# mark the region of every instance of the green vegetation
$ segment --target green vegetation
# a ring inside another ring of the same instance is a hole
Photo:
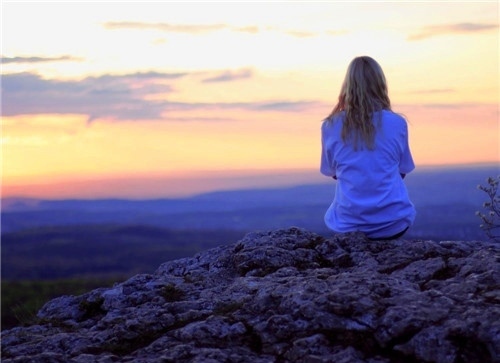
[[[36,322],[36,314],[41,307],[48,301],[54,298],[65,295],[80,295],[97,288],[102,287],[111,287],[114,283],[124,281],[127,277],[116,276],[115,278],[109,278],[65,279],[45,281],[2,281],[1,290],[1,324],[2,330],[22,325],[29,325]]]
[[[479,211],[475,213],[481,218],[482,222],[480,226],[488,237],[492,240],[500,241],[500,197],[498,194],[498,189],[500,180],[500,176],[496,177],[498,178],[488,177],[486,186],[478,185],[478,189],[484,191],[487,195],[489,200],[483,203],[483,208],[487,209],[485,214]]]

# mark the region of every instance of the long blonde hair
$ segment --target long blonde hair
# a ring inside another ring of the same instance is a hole
[[[373,113],[384,109],[391,110],[390,100],[388,96],[388,91],[386,79],[381,67],[373,58],[366,56],[361,56],[353,59],[349,65],[338,99],[338,102],[329,116],[328,120],[332,121],[334,116],[345,110],[341,137],[344,142],[352,141],[356,150],[361,140],[369,149],[373,149],[376,131],[376,128],[373,123]]]

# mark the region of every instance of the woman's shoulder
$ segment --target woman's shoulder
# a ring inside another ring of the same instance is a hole
[[[395,123],[399,124],[403,126],[406,126],[407,122],[406,117],[403,115],[390,110],[384,110],[383,113],[383,119],[386,120],[390,121],[391,123]]]
[[[390,117],[391,118],[398,119],[404,121],[406,121],[406,117],[402,114],[394,111],[392,110],[383,110],[384,116]]]
[[[344,117],[345,113],[346,112],[343,111],[333,114],[330,115],[324,119],[323,120],[323,125],[333,125],[337,123],[341,123]]]

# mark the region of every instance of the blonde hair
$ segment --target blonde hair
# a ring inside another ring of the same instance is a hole
[[[386,79],[381,67],[373,58],[366,56],[361,56],[353,59],[349,65],[338,99],[337,103],[328,117],[329,122],[333,120],[333,116],[345,111],[341,136],[344,142],[352,141],[355,149],[357,149],[360,141],[364,143],[368,149],[373,149],[376,131],[373,121],[373,113],[384,109],[391,110],[390,100],[388,96],[388,91]]]

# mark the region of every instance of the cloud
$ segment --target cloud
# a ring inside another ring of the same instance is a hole
[[[86,115],[89,122],[101,119],[126,120],[168,120],[168,111],[215,110],[240,109],[258,112],[268,111],[287,112],[302,111],[319,104],[313,101],[271,101],[255,103],[235,102],[223,103],[171,102],[166,99],[165,95],[173,92],[170,81],[190,75],[187,73],[171,73],[149,72],[120,75],[104,75],[96,77],[88,77],[81,80],[69,80],[45,79],[35,73],[20,73],[3,75],[1,84],[3,100],[2,115],[7,116],[42,114],[79,114]],[[226,77],[229,81],[236,73],[242,78],[249,70],[232,73]],[[151,95],[161,95],[161,98],[151,99]],[[224,71],[217,78],[224,76]]]
[[[324,107],[324,104],[319,101],[300,100],[298,101],[277,101],[247,102],[233,102],[225,103],[221,102],[217,103],[180,103],[170,104],[170,109],[181,110],[198,110],[202,109],[209,110],[230,110],[235,109],[258,112],[270,111],[283,112],[293,112],[304,111],[319,105]]]
[[[202,80],[203,83],[210,83],[227,82],[242,79],[251,78],[252,76],[252,71],[249,69],[243,69],[245,70],[233,71],[225,71],[218,74],[212,77],[208,78]]]
[[[138,30],[146,29],[146,30],[150,29],[168,32],[183,33],[196,34],[205,33],[227,29],[240,32],[255,34],[259,32],[259,27],[255,26],[233,27],[226,24],[180,24],[158,23],[136,22],[107,22],[102,25],[107,29],[140,29]]]
[[[313,37],[317,35],[317,34],[311,32],[296,30],[289,30],[291,31],[286,31],[286,34],[290,35],[294,37],[303,38]]]
[[[427,94],[446,93],[452,93],[456,91],[455,89],[448,88],[444,88],[442,89],[432,89],[416,90],[409,93],[414,94]]]
[[[167,101],[155,101],[146,99],[146,96],[157,94],[170,93],[172,89],[165,81],[183,77],[187,73],[170,73],[147,72],[122,75],[105,75],[97,77],[88,77],[81,80],[63,80],[45,79],[36,74],[30,73],[4,74],[2,78],[2,90],[3,100],[2,115],[9,116],[28,114],[87,114],[90,121],[100,118],[108,118],[124,120],[139,119],[154,119],[161,118],[162,113],[167,105]]]
[[[456,104],[452,103],[448,104],[444,103],[423,103],[425,104],[420,104],[421,107],[435,109],[459,109],[478,106],[479,105],[471,104],[462,104],[464,103]]]
[[[263,111],[267,111],[290,112],[297,112],[304,111],[313,107],[319,106],[323,106],[322,102],[316,101],[309,101],[303,100],[305,101],[279,101],[263,102],[252,105],[252,110]]]
[[[246,26],[248,27],[244,27],[232,28],[232,29],[239,32],[243,32],[248,33],[255,34],[259,32],[259,27],[255,26]]]
[[[469,23],[458,23],[456,24],[438,25],[423,27],[421,31],[408,37],[408,40],[420,40],[436,36],[444,35],[449,34],[458,34],[473,33],[485,31],[489,31],[494,29],[498,29],[498,24],[491,24]]]
[[[205,33],[224,29],[229,27],[224,24],[193,25],[158,23],[134,22],[104,22],[104,27],[108,29],[150,29],[163,31],[168,32],[186,33],[193,34]]]
[[[461,102],[459,103],[427,103],[405,104],[399,104],[398,107],[412,109],[441,109],[458,110],[462,110],[469,109],[467,110],[478,109],[489,108],[491,107],[496,110],[497,104],[481,103],[471,103]],[[497,113],[495,110],[495,116]]]
[[[80,61],[83,59],[65,55],[67,56],[53,57],[40,57],[36,56],[28,57],[5,57],[3,55],[0,59],[1,64],[18,63],[36,63],[47,62],[70,61]]]
[[[123,22],[107,22],[102,25],[107,29],[114,30],[125,29],[148,30],[156,30],[166,32],[196,34],[206,33],[223,30],[231,30],[231,31],[255,34],[259,33],[262,30],[257,26],[249,26],[237,27],[225,24],[181,24],[159,23],[125,21]],[[276,31],[295,37],[305,38],[306,37],[313,37],[317,35],[316,33],[300,30],[285,30],[273,27],[268,27],[264,30],[271,31]],[[330,35],[338,35],[340,32],[329,32]],[[341,32],[342,34],[346,32]]]

